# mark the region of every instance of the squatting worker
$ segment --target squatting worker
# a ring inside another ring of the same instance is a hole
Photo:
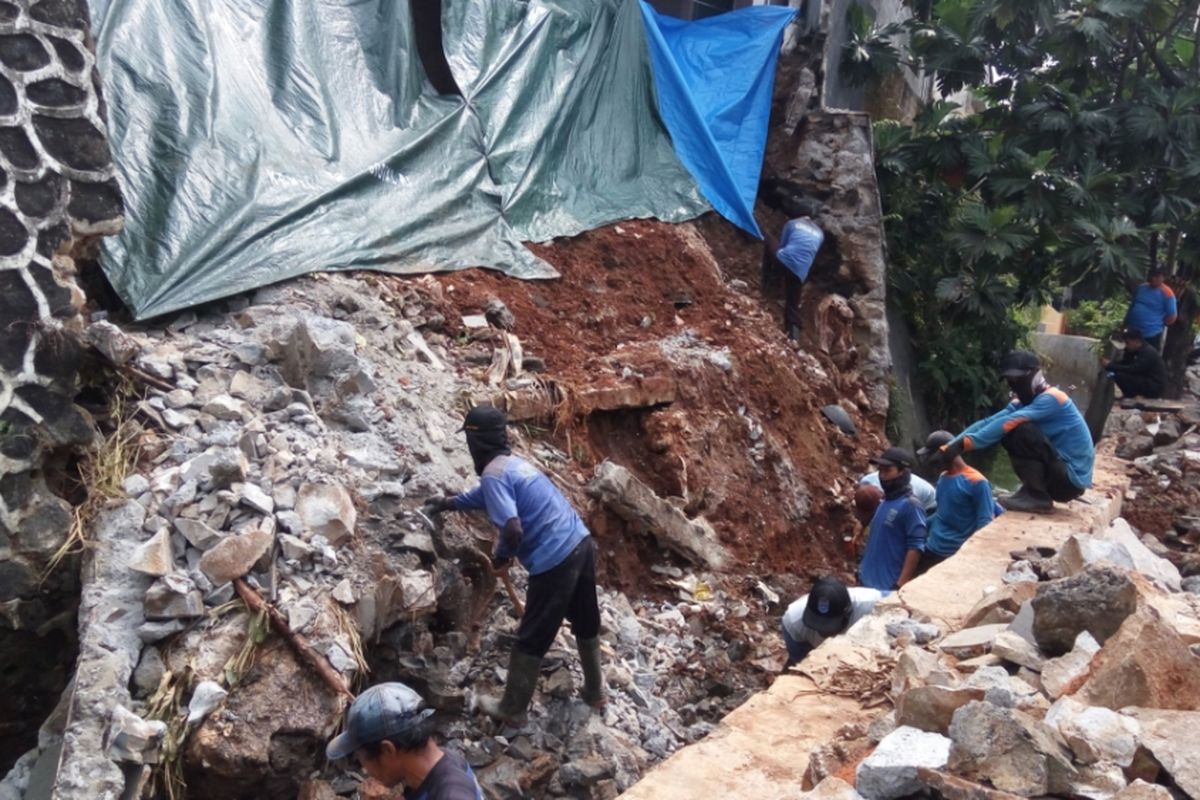
[[[785,223],[778,239],[768,234],[764,238],[764,254],[762,266],[763,290],[767,288],[778,264],[784,267],[783,274],[785,287],[784,330],[791,339],[797,339],[801,328],[800,307],[802,290],[816,255],[824,239],[823,231],[809,216],[802,216]]]
[[[507,436],[507,421],[503,412],[491,406],[475,406],[467,415],[462,429],[481,483],[466,493],[429,501],[434,512],[484,510],[500,533],[493,555],[493,567],[498,571],[506,569],[514,555],[529,572],[528,593],[508,671],[503,698],[482,697],[479,708],[500,721],[521,721],[535,690],[540,664],[565,619],[570,621],[577,643],[584,677],[583,700],[595,708],[603,707],[605,700],[599,649],[600,618],[595,581],[595,544],[586,526],[566,499],[545,475],[525,460],[511,454]]]
[[[1124,320],[1125,327],[1137,329],[1145,338],[1147,344],[1156,349],[1160,349],[1162,334],[1166,326],[1173,325],[1177,318],[1177,304],[1175,294],[1165,282],[1165,269],[1160,265],[1156,265],[1149,272],[1146,282],[1138,286]]]
[[[928,519],[928,535],[920,566],[921,573],[955,554],[972,534],[993,521],[995,505],[989,481],[984,475],[968,465],[960,455],[949,462],[938,478],[936,488],[938,498],[937,513]],[[940,448],[953,441],[954,435],[941,429],[928,435],[925,445],[916,453],[920,459],[940,453]]]
[[[1147,344],[1141,331],[1134,328],[1126,328],[1123,332],[1124,350],[1120,361],[1104,362],[1105,376],[1114,381],[1125,397],[1160,398],[1166,388],[1167,372],[1162,357],[1157,350]]]
[[[1046,513],[1053,511],[1054,501],[1065,502],[1078,498],[1091,484],[1095,453],[1091,433],[1074,403],[1064,392],[1047,384],[1036,355],[1027,351],[1012,351],[1001,361],[1001,372],[1016,398],[1001,411],[970,426],[941,450],[942,463],[949,463],[965,451],[986,448],[1000,442],[1009,454],[1014,471],[1022,483],[1018,491],[998,501],[1007,510]]]
[[[860,581],[864,586],[884,592],[900,588],[916,575],[922,552],[925,546],[927,523],[920,501],[913,496],[911,490],[911,476],[915,460],[910,452],[893,446],[871,461],[878,466],[884,498],[874,515],[869,528],[868,540],[859,570]]]
[[[384,683],[369,688],[356,698],[348,710],[344,732],[329,741],[326,752],[328,760],[337,760],[354,755],[368,775],[389,788],[403,785],[405,800],[482,800],[483,795],[470,767],[460,754],[441,748],[434,740],[433,711],[425,707],[421,697],[404,683]]]
[[[801,661],[827,638],[840,634],[868,614],[882,595],[879,591],[863,587],[847,588],[843,582],[831,577],[817,579],[809,593],[790,604],[782,619],[782,633],[788,655],[786,667]]]

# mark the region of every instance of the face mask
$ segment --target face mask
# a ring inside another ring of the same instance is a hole
[[[1036,397],[1046,389],[1047,383],[1040,369],[1020,377],[1008,379],[1009,387],[1017,396],[1022,405],[1028,405],[1033,402]]]
[[[893,499],[898,496],[901,496],[909,491],[911,486],[911,473],[906,471],[896,478],[886,480],[880,479],[880,483],[887,499]]]

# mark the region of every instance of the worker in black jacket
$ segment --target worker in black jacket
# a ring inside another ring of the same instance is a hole
[[[1125,397],[1160,398],[1164,392],[1167,378],[1165,365],[1159,352],[1154,348],[1147,345],[1140,330],[1126,327],[1122,335],[1124,342],[1124,353],[1119,361],[1106,363],[1105,368],[1107,375],[1113,379]]]

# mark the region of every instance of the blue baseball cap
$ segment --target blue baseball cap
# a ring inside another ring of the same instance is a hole
[[[433,710],[424,708],[424,702],[418,693],[403,683],[394,682],[376,685],[366,690],[354,700],[347,712],[345,730],[328,743],[325,756],[331,761],[348,757],[364,746],[402,734],[433,714]]]

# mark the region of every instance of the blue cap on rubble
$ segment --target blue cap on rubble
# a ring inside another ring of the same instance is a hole
[[[400,735],[411,729],[434,713],[432,709],[425,709],[423,701],[419,694],[403,683],[394,682],[376,685],[366,690],[353,701],[347,713],[344,732],[333,738],[327,746],[326,755],[329,760],[336,760],[348,757],[364,746]]]

